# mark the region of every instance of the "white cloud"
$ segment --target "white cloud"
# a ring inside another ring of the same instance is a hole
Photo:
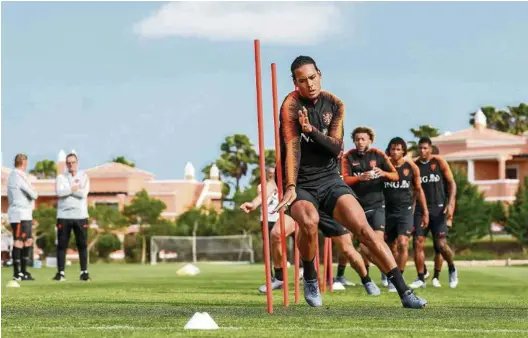
[[[330,2],[323,3],[305,2],[202,2],[174,2],[164,5],[155,13],[135,25],[134,30],[138,35],[144,38],[161,38],[173,36],[185,37],[206,38],[212,40],[247,40],[260,39],[264,43],[308,45],[317,43],[340,32],[341,28],[341,13],[335,4]]]

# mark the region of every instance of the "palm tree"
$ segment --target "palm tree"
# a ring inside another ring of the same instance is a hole
[[[55,162],[47,159],[45,159],[41,161],[37,161],[34,168],[30,172],[30,174],[34,175],[40,179],[44,179],[55,178],[57,174],[57,166]]]

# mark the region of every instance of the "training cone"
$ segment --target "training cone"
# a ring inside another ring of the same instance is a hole
[[[214,330],[219,329],[218,325],[216,323],[212,318],[207,312],[202,312],[204,313],[196,312],[192,317],[187,323],[184,328],[184,329],[207,330]]]
[[[20,285],[17,281],[13,280],[11,280],[7,283],[6,287],[14,287],[19,288],[20,286]]]
[[[342,283],[338,282],[334,282],[333,285],[333,289],[334,291],[339,290],[345,290],[345,288]]]
[[[181,268],[177,271],[177,275],[180,276],[192,276],[196,275],[200,273],[200,269],[194,265],[192,264],[187,264]]]

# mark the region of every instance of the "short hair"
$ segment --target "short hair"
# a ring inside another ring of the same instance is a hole
[[[436,145],[432,145],[432,154],[435,155],[439,155],[440,153],[439,149]]]
[[[276,169],[276,165],[275,164],[271,164],[271,165],[266,166],[265,170],[267,171],[271,169]]]
[[[351,135],[353,141],[354,139],[355,141],[355,135],[360,133],[364,133],[368,134],[372,142],[374,142],[375,137],[375,133],[372,128],[364,126],[359,126],[354,129]]]
[[[431,146],[432,146],[432,142],[430,138],[428,137],[422,137],[421,139],[420,137],[418,144],[423,144],[425,143]]]
[[[14,163],[15,168],[20,167],[23,163],[24,161],[28,159],[26,154],[20,153],[15,156]]]
[[[66,159],[70,157],[75,157],[78,162],[78,158],[76,154],[77,153],[72,153],[74,152],[70,153],[66,156]]]
[[[401,145],[404,153],[403,156],[406,156],[407,154],[408,149],[407,148],[407,143],[400,137],[396,137],[392,139],[391,139],[387,147],[386,152],[387,155],[390,156],[390,152],[392,145]]]
[[[294,81],[295,79],[295,70],[305,65],[309,64],[313,64],[316,71],[318,72],[320,71],[317,66],[315,61],[312,57],[308,56],[302,56],[302,55],[295,58],[291,65],[291,74]]]

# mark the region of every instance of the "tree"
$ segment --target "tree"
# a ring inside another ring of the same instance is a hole
[[[506,231],[518,239],[523,248],[523,252],[528,252],[528,177],[525,177],[524,182],[520,184],[517,192],[515,201],[509,208],[509,216],[505,226]]]
[[[133,162],[129,161],[123,156],[118,156],[114,158],[113,157],[112,162],[119,163],[132,167],[135,167],[135,164]]]
[[[115,235],[117,235],[126,228],[129,223],[126,217],[116,208],[106,205],[97,205],[94,207],[89,205],[89,214],[91,219],[95,220],[99,228],[96,233],[95,238],[91,240],[88,246],[89,249],[98,243],[99,238],[103,232],[111,232]],[[124,242],[118,237],[121,245],[121,249],[124,250]],[[101,256],[101,253],[98,248],[100,258],[107,258]]]
[[[34,169],[30,170],[30,174],[34,175],[40,179],[44,179],[55,178],[57,174],[57,166],[55,162],[47,159],[44,159],[44,160],[36,162]]]
[[[276,153],[275,149],[266,149],[265,152],[265,163],[266,167],[269,166],[275,166],[276,164]],[[260,183],[260,166],[258,165],[253,169],[252,173],[252,177],[250,183],[250,184],[254,186],[258,186]]]
[[[491,221],[504,226],[506,224],[507,220],[506,209],[502,201],[495,201],[497,202],[490,203],[490,207]]]
[[[480,192],[477,186],[470,183],[464,173],[457,169],[453,169],[453,173],[457,186],[456,207],[452,227],[449,231],[449,239],[453,246],[460,248],[468,245],[474,241],[488,235],[491,222],[490,206],[485,200],[484,194]]]
[[[33,231],[34,235],[34,239],[39,247],[43,250],[45,254],[54,253],[56,249],[55,240],[56,237],[55,232],[57,221],[57,212],[55,207],[43,204],[40,204],[33,212],[33,218],[36,222]]]
[[[218,227],[219,214],[215,209],[202,206],[203,207],[190,209],[180,215],[177,220],[176,223],[178,234],[182,236],[191,236],[194,234],[197,236],[213,236],[218,235]]]
[[[230,179],[234,180],[234,184],[235,192],[240,190],[240,181],[248,172],[250,166],[258,163],[258,157],[253,145],[247,135],[241,134],[236,134],[231,136],[226,137],[221,146],[222,155],[216,160],[216,164],[225,182],[231,183]]]
[[[428,137],[430,138],[435,137],[440,135],[438,128],[433,127],[430,125],[422,125],[417,128],[411,128],[410,130],[416,139],[419,139],[423,137]],[[409,144],[408,151],[416,155],[417,154],[418,146],[417,141],[414,141],[414,140],[409,142]]]
[[[484,106],[479,109],[486,115],[487,122],[487,127],[491,129],[516,135],[521,135],[528,130],[528,105],[524,103],[520,103],[519,106],[507,106],[508,110],[498,110],[492,106]],[[474,125],[475,120],[476,111],[470,114],[469,124]]]

